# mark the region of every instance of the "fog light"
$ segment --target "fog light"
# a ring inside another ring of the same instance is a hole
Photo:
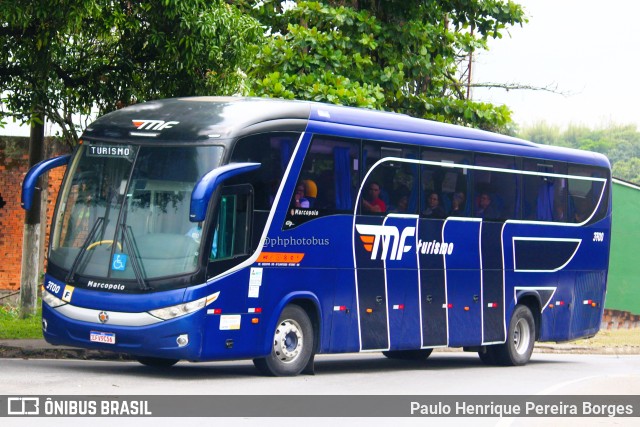
[[[45,333],[47,330],[48,323],[47,323],[46,319],[43,318],[42,321],[42,328]]]
[[[183,347],[187,345],[189,343],[189,339],[187,334],[185,334],[179,336],[176,341],[179,347]]]

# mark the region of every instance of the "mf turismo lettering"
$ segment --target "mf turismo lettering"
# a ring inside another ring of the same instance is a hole
[[[412,249],[412,245],[407,240],[415,239],[416,227],[405,227],[401,232],[396,226],[385,226],[356,224],[356,229],[360,235],[360,238],[366,251],[371,253],[371,260],[377,260],[380,253],[380,260],[394,260],[398,261],[402,259],[403,255]],[[423,255],[450,255],[453,253],[454,243],[440,242],[435,241],[425,242],[418,240],[416,251]]]

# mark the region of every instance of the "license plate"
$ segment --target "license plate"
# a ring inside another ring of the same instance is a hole
[[[90,334],[90,341],[92,342],[96,342],[110,344],[115,344],[116,342],[116,337],[115,333],[101,332],[95,331],[91,331]]]

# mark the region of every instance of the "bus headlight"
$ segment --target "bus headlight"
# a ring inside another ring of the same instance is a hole
[[[149,314],[163,320],[169,320],[189,314],[199,310],[214,302],[218,298],[220,291],[203,298],[193,301],[159,309],[149,311]]]
[[[54,295],[43,289],[42,294],[42,299],[44,303],[45,303],[52,308],[55,308],[66,304],[68,303],[60,299]]]

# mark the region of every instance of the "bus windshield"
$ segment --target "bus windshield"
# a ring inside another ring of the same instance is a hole
[[[120,279],[134,279],[138,281],[195,272],[200,242],[199,234],[192,231],[199,226],[189,221],[190,196],[196,182],[205,174],[220,165],[224,148],[217,146],[160,147],[87,143],[80,148],[70,167],[67,180],[62,192],[51,242],[50,261],[69,272],[69,276],[80,275]]]

